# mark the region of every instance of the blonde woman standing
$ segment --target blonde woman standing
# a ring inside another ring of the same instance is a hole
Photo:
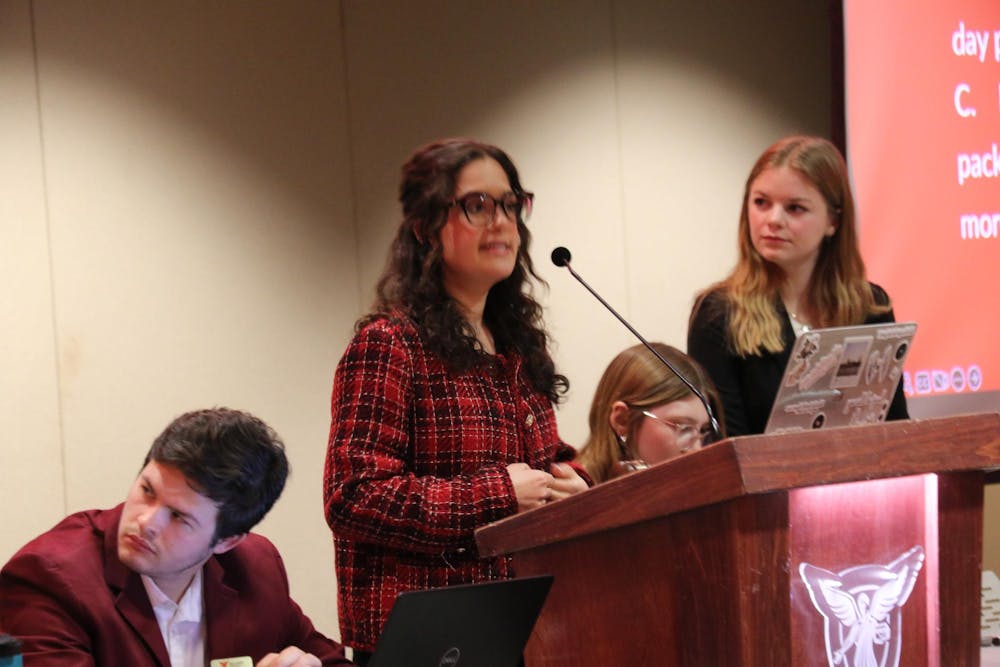
[[[747,179],[739,225],[739,259],[730,276],[698,295],[689,322],[688,353],[705,367],[720,393],[729,435],[761,433],[765,427],[796,334],[812,328],[895,321],[888,294],[879,286],[868,282],[857,242],[854,202],[843,157],[833,144],[819,137],[791,136],[778,141],[761,154]],[[899,386],[889,410],[888,419],[908,419],[905,398]]]

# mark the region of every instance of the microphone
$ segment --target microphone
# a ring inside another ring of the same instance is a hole
[[[570,264],[571,254],[567,248],[560,246],[554,249],[551,254],[551,261],[558,267],[565,267],[576,280],[582,285],[636,337],[644,346],[678,378],[679,378],[700,401],[705,409],[708,416],[713,434],[713,442],[722,439],[720,426],[708,401],[703,393],[665,358],[603,298],[580,276],[573,269]]]

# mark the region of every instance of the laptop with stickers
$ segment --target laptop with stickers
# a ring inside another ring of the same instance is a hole
[[[917,328],[916,322],[900,322],[807,330],[801,333],[795,341],[764,432],[777,433],[844,426],[872,424],[884,421],[903,372],[903,365]]]
[[[399,593],[387,620],[368,667],[516,667],[523,664],[523,651],[552,584],[553,577],[546,575]]]

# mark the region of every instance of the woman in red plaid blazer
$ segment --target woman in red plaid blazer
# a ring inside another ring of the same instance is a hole
[[[583,490],[588,484],[571,461],[576,451],[559,439],[552,406],[569,385],[565,377],[555,372],[541,320],[541,307],[530,295],[529,277],[537,278],[528,251],[530,234],[524,222],[531,213],[532,194],[524,190],[511,160],[500,148],[469,140],[452,138],[422,147],[404,164],[400,194],[404,214],[370,314],[362,319],[337,368],[332,395],[332,421],[324,477],[325,514],[334,536],[342,642],[355,648],[355,661],[365,665],[398,592],[511,577],[507,558],[479,558],[474,539],[477,527]]]

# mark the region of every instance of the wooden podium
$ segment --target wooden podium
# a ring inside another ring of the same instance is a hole
[[[979,664],[983,473],[1000,467],[1000,414],[975,415],[778,435],[734,437],[693,453],[605,483],[571,498],[479,528],[477,540],[482,555],[512,554],[516,575],[554,574],[555,582],[526,650],[526,666],[793,666],[862,665],[866,656],[881,664],[951,666]]]

